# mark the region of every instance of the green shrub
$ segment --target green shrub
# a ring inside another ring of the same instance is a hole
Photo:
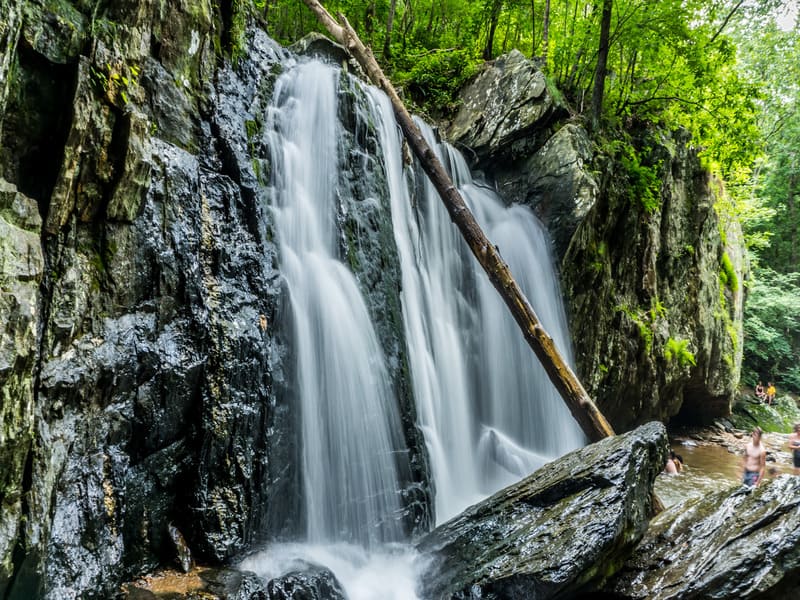
[[[676,339],[670,337],[665,344],[664,351],[664,357],[668,363],[675,361],[682,367],[689,365],[695,366],[696,362],[694,354],[688,350],[689,341]]]
[[[457,93],[467,80],[477,72],[478,62],[465,50],[432,51],[416,56],[408,71],[399,71],[395,73],[395,79],[411,97],[414,102],[431,114],[447,114],[457,109]]]
[[[628,195],[630,201],[639,203],[649,215],[659,209],[661,204],[660,191],[659,164],[648,166],[641,163],[638,153],[631,146],[626,146],[620,161],[627,173],[629,184]]]

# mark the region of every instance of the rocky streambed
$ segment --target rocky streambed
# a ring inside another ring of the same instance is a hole
[[[416,542],[416,598],[569,598],[605,594],[621,599],[738,598],[784,598],[800,584],[800,477],[778,473],[753,490],[739,485],[732,473],[710,474],[687,460],[688,468],[676,477],[662,473],[669,443],[678,449],[709,446],[724,460],[726,453],[734,463],[739,459],[720,440],[725,440],[734,449],[743,434],[714,429],[670,440],[662,424],[652,422],[633,431],[588,446],[544,466],[524,480],[475,505]],[[172,579],[163,576],[126,585],[124,598],[192,598],[201,591],[209,599],[362,598],[336,581],[339,574],[320,565],[306,565],[268,581],[252,573],[223,573],[201,569]],[[777,460],[783,434],[767,434],[768,445]],[[653,489],[669,506],[656,516],[653,510]],[[387,581],[385,598],[401,598]],[[193,590],[182,592],[177,582],[194,582]],[[690,497],[680,491],[700,487],[704,492]]]

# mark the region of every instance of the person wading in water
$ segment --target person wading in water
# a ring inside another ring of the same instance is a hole
[[[746,444],[743,461],[743,467],[744,471],[742,480],[744,485],[752,486],[758,486],[762,480],[764,475],[766,460],[766,451],[761,442],[762,432],[761,427],[756,427],[752,430],[751,437],[751,441]]]
[[[793,457],[794,475],[800,475],[800,423],[794,424],[794,432],[790,435],[788,443],[789,448],[792,453]]]

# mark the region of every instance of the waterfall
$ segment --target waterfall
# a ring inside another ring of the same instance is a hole
[[[291,64],[277,80],[266,126],[272,162],[271,199],[280,264],[293,319],[291,335],[297,378],[293,390],[301,417],[302,471],[306,536],[299,544],[281,544],[247,560],[244,566],[270,578],[313,561],[331,566],[353,599],[375,597],[375,590],[393,589],[392,598],[415,598],[408,547],[398,552],[385,544],[403,540],[401,477],[409,468],[398,411],[384,354],[356,278],[340,255],[343,182],[338,171],[344,159],[338,142],[346,132],[337,111],[338,86],[345,77],[340,69],[311,60]],[[376,89],[349,79],[348,94],[357,89],[361,102],[349,125],[371,142],[357,152],[381,170],[379,197],[389,198],[395,243],[402,273],[402,324],[419,427],[424,434],[434,482],[436,519],[440,523],[495,491],[527,475],[547,461],[583,444],[583,437],[498,295],[474,259],[426,177],[404,163],[401,139],[388,98]],[[571,361],[567,327],[545,231],[527,207],[506,205],[491,189],[473,180],[463,158],[451,147],[437,142],[429,126],[418,122],[481,224],[506,261],[559,349]]]
[[[278,79],[267,124],[273,167],[272,195],[281,266],[290,297],[302,433],[302,467],[308,542],[352,541],[367,545],[401,539],[402,533],[397,517],[401,509],[398,487],[398,461],[403,449],[399,414],[389,386],[383,354],[355,278],[338,256],[336,223],[337,197],[338,141],[342,134],[337,111],[337,87],[340,71],[316,62],[301,63]]]
[[[413,192],[406,186],[400,149],[401,143],[389,100],[373,88],[369,93],[380,117],[381,136],[391,194],[395,236],[403,271],[403,298],[404,321],[420,424],[424,431],[436,485],[436,513],[438,523],[447,520],[471,504],[531,473],[542,464],[584,444],[582,433],[521,334],[518,327],[457,231],[431,183],[425,176]],[[495,244],[566,361],[573,365],[567,325],[546,233],[529,209],[521,206],[506,207],[496,193],[474,181],[462,156],[447,144],[438,144],[430,127],[418,119],[417,124],[442,161],[490,240]]]

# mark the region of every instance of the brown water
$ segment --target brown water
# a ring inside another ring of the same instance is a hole
[[[676,438],[671,440],[671,448],[684,459],[684,468],[678,475],[659,474],[655,484],[655,492],[665,505],[669,506],[693,497],[703,496],[716,491],[741,486],[742,458],[743,448],[749,438],[738,439],[731,437],[727,445]],[[783,473],[792,473],[791,457],[785,447],[785,440],[789,437],[778,434],[765,434],[764,441],[768,451],[766,478],[773,477]]]

